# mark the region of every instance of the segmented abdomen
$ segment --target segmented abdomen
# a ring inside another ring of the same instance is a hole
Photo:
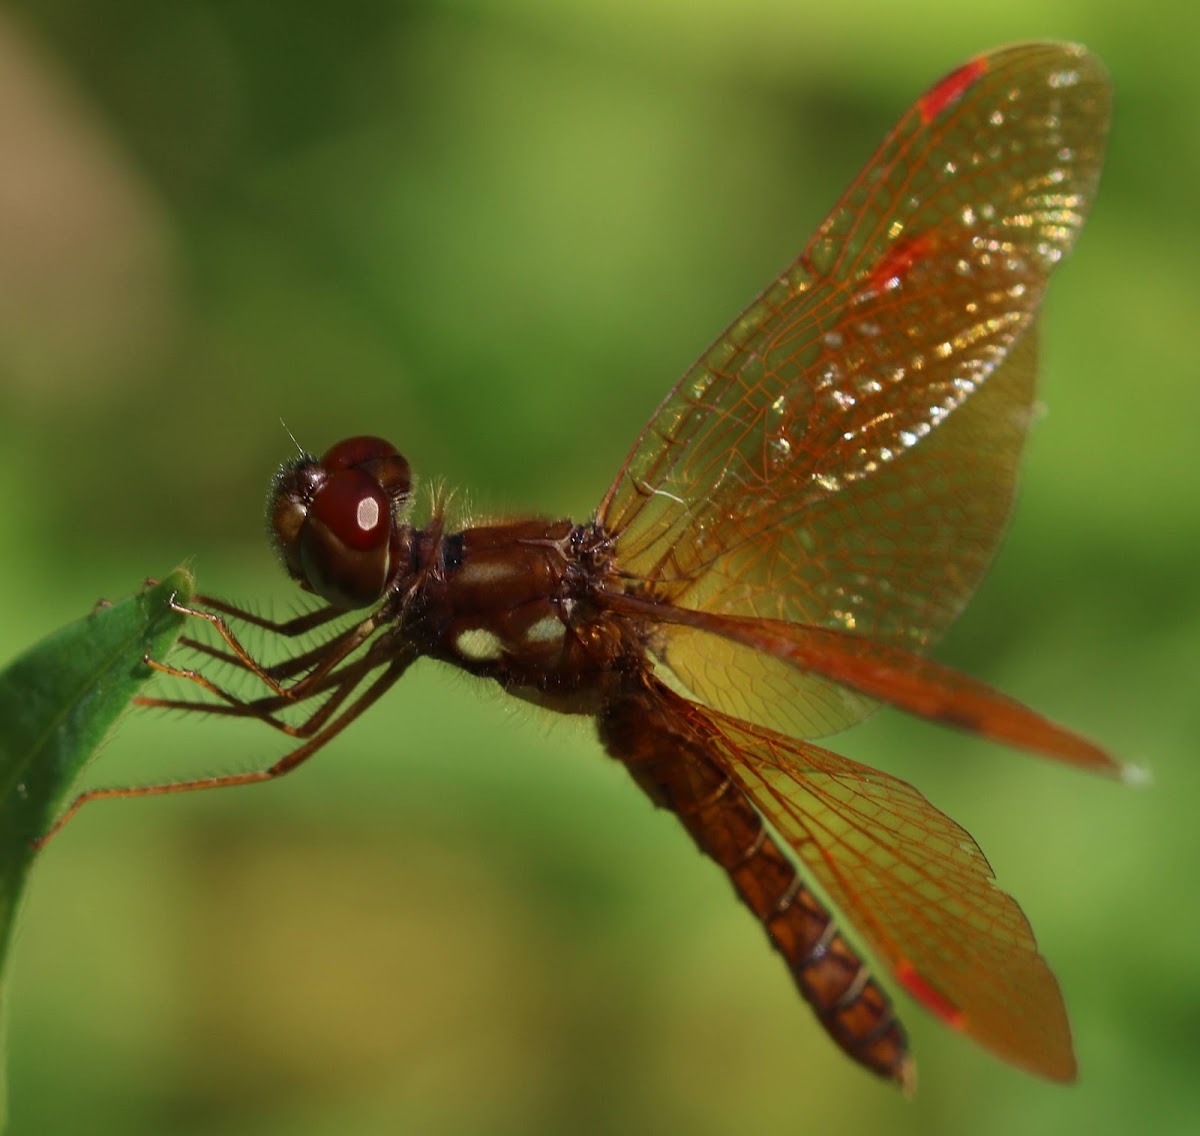
[[[865,963],[839,932],[831,914],[805,884],[756,811],[705,746],[701,730],[671,709],[669,693],[664,700],[644,689],[610,702],[598,718],[601,737],[609,753],[621,760],[656,805],[675,812],[700,849],[726,871],[738,895],[764,927],[774,947],[782,955],[800,991],[832,1038],[849,1056],[873,1072],[911,1089],[913,1072],[905,1034],[892,1009],[889,997],[871,976]]]

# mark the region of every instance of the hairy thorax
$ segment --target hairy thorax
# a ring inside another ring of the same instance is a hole
[[[568,521],[523,520],[467,528],[451,535],[429,530],[414,534],[414,557],[421,581],[416,602],[424,654],[449,662],[471,673],[496,680],[511,694],[565,713],[594,713],[620,673],[621,656],[634,657],[642,644],[626,641],[630,634],[628,623],[604,614],[594,599],[608,579],[606,540],[593,528]]]

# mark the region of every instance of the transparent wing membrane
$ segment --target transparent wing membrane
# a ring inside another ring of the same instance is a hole
[[[616,536],[622,571],[674,602],[711,610],[823,624],[913,646],[929,642],[958,614],[991,559],[1006,520],[1029,411],[1037,357],[1031,327],[1051,270],[1072,245],[1096,193],[1110,108],[1109,79],[1094,57],[1071,45],[1036,44],[984,55],[937,85],[904,116],[792,266],[743,312],[668,395],[643,432],[601,505],[598,521]]]

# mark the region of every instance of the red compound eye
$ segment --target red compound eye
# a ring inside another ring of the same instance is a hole
[[[392,527],[391,501],[378,482],[362,469],[344,468],[332,474],[314,497],[300,535],[300,561],[304,577],[313,590],[334,605],[350,609],[370,605],[382,596],[391,571],[390,543]]]
[[[268,523],[275,545],[290,575],[333,605],[348,609],[367,606],[382,598],[392,571],[393,545],[400,516],[412,493],[409,464],[387,440],[371,436],[358,436],[338,442],[319,460],[306,455],[284,466],[276,476],[268,508]]]
[[[411,494],[411,477],[408,463],[396,450],[392,444],[381,438],[372,436],[358,436],[339,442],[329,449],[321,459],[321,464],[330,474],[342,469],[358,469],[370,475],[394,503],[403,504]]]

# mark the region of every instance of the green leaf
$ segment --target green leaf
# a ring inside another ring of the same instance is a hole
[[[131,598],[100,608],[37,644],[0,672],[0,998],[3,992],[3,972],[16,911],[34,853],[31,841],[46,833],[68,799],[72,785],[118,717],[153,671],[144,664],[144,656],[163,658],[177,636],[184,617],[170,608],[172,597],[186,603],[194,590],[189,572],[179,568],[160,583]],[[0,1127],[4,1119],[3,1070],[0,1066]]]

